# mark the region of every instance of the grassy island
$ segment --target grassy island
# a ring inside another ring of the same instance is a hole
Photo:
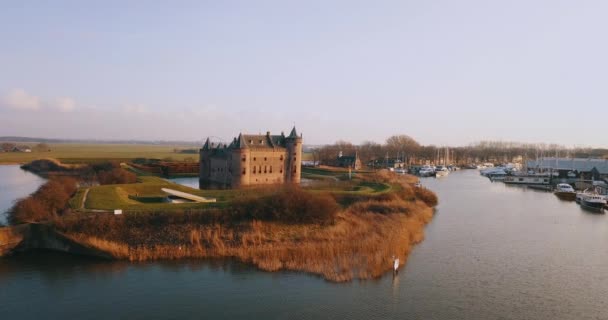
[[[66,199],[65,208],[55,203],[50,216],[33,215],[35,221],[46,221],[61,235],[97,252],[102,252],[114,258],[135,261],[159,259],[200,258],[235,258],[269,271],[290,270],[312,273],[331,281],[345,281],[378,277],[392,268],[392,256],[397,256],[403,264],[414,245],[424,239],[424,227],[432,218],[437,199],[431,191],[413,186],[418,178],[386,172],[361,172],[351,175],[346,171],[333,168],[304,169],[303,176],[307,181],[301,186],[260,187],[231,190],[200,190],[178,185],[157,177],[138,175],[135,183],[113,183],[101,185],[83,185],[76,190],[65,188],[72,196]],[[163,188],[216,199],[214,203],[172,203],[161,200],[166,198]],[[20,203],[10,213],[23,218],[12,223],[29,222],[25,213],[18,214]],[[46,198],[43,188],[31,197]],[[61,183],[74,183],[65,181],[50,180],[56,187]],[[112,209],[122,209],[124,214],[115,216]],[[21,210],[33,210],[38,208],[22,206]],[[120,170],[130,171],[124,164]]]

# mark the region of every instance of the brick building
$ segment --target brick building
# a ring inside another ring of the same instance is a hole
[[[199,183],[201,188],[235,188],[253,185],[291,183],[300,184],[302,151],[302,136],[298,135],[294,127],[289,135],[271,135],[269,131],[264,135],[239,134],[230,144],[221,143],[217,144],[211,143],[208,138],[200,152],[200,162]]]

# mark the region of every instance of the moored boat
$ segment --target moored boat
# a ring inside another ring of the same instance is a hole
[[[554,193],[558,198],[559,198],[563,200],[572,201],[576,199],[577,195],[576,191],[574,189],[570,184],[565,183],[561,183],[556,186]]]
[[[581,207],[591,210],[598,211],[603,211],[605,206],[606,206],[607,202],[604,196],[594,193],[583,193],[581,197],[580,198],[580,203]]]
[[[504,184],[509,184],[530,185],[550,185],[550,177],[542,175],[513,175],[511,176],[506,176],[504,180]]]
[[[435,174],[435,170],[430,166],[426,165],[419,170],[418,174],[423,177],[426,177],[431,176]]]
[[[438,166],[436,170],[435,171],[435,176],[438,177],[443,177],[448,175],[449,173],[449,171],[447,167],[443,166]]]

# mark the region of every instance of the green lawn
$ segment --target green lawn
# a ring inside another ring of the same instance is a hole
[[[4,152],[0,153],[0,163],[18,163],[20,164],[43,158],[52,158],[57,159],[64,163],[83,163],[104,160],[129,161],[135,158],[153,158],[160,159],[169,158],[180,161],[190,158],[194,161],[198,161],[198,154],[186,154],[174,152],[174,149],[196,149],[196,146],[164,145],[146,145],[124,144],[75,144],[66,143],[62,144],[50,144],[51,152],[40,152],[32,151],[31,153],[13,152]],[[32,147],[36,145],[35,143],[23,143]]]
[[[170,182],[161,178],[149,176],[140,176],[137,183],[129,184],[107,185],[90,187],[85,206],[86,209],[105,210],[123,209],[126,210],[148,210],[171,209],[198,208],[205,208],[225,205],[236,198],[245,196],[252,193],[261,194],[265,192],[269,192],[269,188],[254,188],[238,189],[216,190],[201,190],[188,187]],[[208,198],[215,198],[218,203],[185,203],[181,204],[163,203],[156,203],[145,200],[152,198],[167,195],[160,189],[167,188],[192,194]],[[141,197],[142,201],[131,199],[135,197]],[[73,199],[71,201],[75,203],[78,201]]]
[[[138,183],[126,184],[108,185],[89,187],[84,210],[108,210],[121,209],[129,211],[140,210],[164,210],[194,208],[206,208],[218,206],[225,206],[235,199],[253,195],[260,196],[274,191],[274,187],[257,187],[238,189],[216,190],[201,190],[180,185],[155,176],[149,176],[138,174]],[[384,183],[369,181],[365,179],[365,173],[354,174],[352,180],[348,180],[348,173],[341,169],[336,170],[313,168],[304,168],[303,177],[315,176],[324,179],[304,188],[312,192],[327,192],[338,195],[350,197],[360,195],[368,196],[388,192],[394,190],[396,186]],[[208,198],[215,198],[217,203],[188,203],[178,204],[159,202],[159,198],[166,196],[161,188],[168,188]],[[76,210],[80,209],[86,188],[81,188],[70,201],[70,206]]]
[[[87,188],[80,188],[73,197],[69,200],[69,204],[70,208],[76,210],[81,209],[82,201]]]

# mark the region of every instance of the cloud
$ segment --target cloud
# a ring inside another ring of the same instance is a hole
[[[75,100],[69,97],[61,97],[56,99],[44,100],[36,96],[31,95],[22,89],[15,89],[0,98],[0,106],[3,106],[9,109],[17,110],[30,111],[53,110],[63,112],[70,112],[76,109],[76,104]]]
[[[53,105],[54,108],[62,112],[68,112],[72,111],[76,108],[76,104],[74,100],[72,98],[66,97],[61,97],[63,98],[56,99],[56,100]]]
[[[2,98],[2,104],[9,108],[19,110],[36,110],[40,109],[41,103],[39,98],[35,96],[29,95],[25,90],[21,89],[14,89]]]

